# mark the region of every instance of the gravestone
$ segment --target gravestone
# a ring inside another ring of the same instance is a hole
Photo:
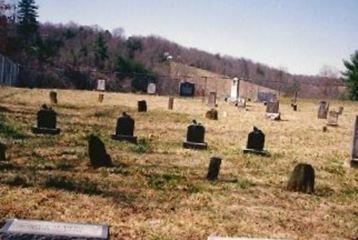
[[[212,108],[216,107],[216,103],[217,93],[215,92],[210,92],[209,95],[208,102],[208,106],[210,106]]]
[[[358,114],[356,117],[354,128],[353,136],[352,153],[351,157],[350,164],[352,167],[358,167]]]
[[[98,98],[98,102],[102,103],[104,99],[104,94],[102,93],[100,93]]]
[[[328,103],[325,101],[321,101],[320,104],[318,112],[318,119],[327,119],[327,117],[329,109],[329,103]]]
[[[211,120],[218,120],[218,112],[217,110],[213,108],[213,109],[210,110],[206,112],[206,118],[210,119]]]
[[[51,104],[57,104],[58,102],[57,96],[57,92],[53,91],[50,91],[49,96],[50,96]]]
[[[309,194],[314,193],[315,176],[315,172],[313,167],[311,165],[307,164],[300,163],[295,167],[288,182],[287,189],[290,191],[301,192]]]
[[[291,103],[291,108],[292,106],[293,111],[297,111],[298,107],[296,103]]]
[[[237,101],[236,106],[239,108],[246,108],[246,99],[243,98],[239,98]]]
[[[266,112],[269,113],[279,113],[279,101],[274,101],[276,102],[267,102],[266,108]]]
[[[96,136],[92,134],[89,138],[88,149],[91,165],[96,168],[101,167],[109,167],[113,166],[110,155],[108,154],[107,154],[104,143]]]
[[[36,134],[44,134],[55,135],[60,133],[60,129],[56,128],[57,122],[57,114],[52,108],[48,108],[46,104],[44,104],[38,112],[37,115],[37,127],[32,127],[32,132]]]
[[[0,161],[5,161],[6,159],[6,149],[7,149],[6,145],[0,142]]]
[[[268,156],[269,154],[268,152],[264,150],[265,138],[265,134],[260,130],[256,127],[254,127],[252,132],[249,133],[248,138],[246,149],[244,150],[244,154],[249,154],[247,153],[260,155],[264,156]]]
[[[54,222],[46,221],[30,220],[8,219],[5,224],[0,230],[0,239],[5,240],[25,239],[28,240],[109,240],[109,229],[108,225],[94,225],[90,224],[68,223]]]
[[[138,101],[138,112],[147,112],[147,104],[145,100],[141,100],[143,101]]]
[[[170,97],[168,101],[168,108],[169,110],[173,110],[174,104],[174,98],[172,97]]]
[[[335,111],[329,111],[328,117],[328,121],[327,125],[329,126],[333,126],[334,127],[338,126],[338,121],[339,113]]]
[[[119,117],[117,121],[116,130],[116,132],[113,136],[112,134],[112,139],[120,141],[127,141],[133,143],[137,143],[137,138],[134,134],[135,121],[130,116],[125,113],[124,111],[122,117]]]
[[[150,94],[155,94],[156,92],[156,84],[154,83],[149,83],[147,87],[147,93]]]
[[[106,86],[106,80],[100,79],[98,79],[97,82],[97,90],[100,91],[105,91],[106,89],[105,84]]]
[[[205,134],[205,128],[201,124],[196,122],[196,120],[193,120],[192,124],[188,126],[187,133],[187,137],[185,142],[184,140],[183,146],[184,148],[201,149],[207,149],[207,143],[204,142]]]
[[[342,115],[343,113],[344,107],[342,106],[340,106],[338,112],[339,115]]]
[[[207,179],[211,181],[216,181],[218,177],[222,160],[221,158],[217,157],[212,157],[210,160],[210,162],[207,175]]]
[[[232,82],[231,88],[230,101],[236,101],[238,99],[239,95],[239,80],[238,78],[234,78]]]
[[[195,93],[195,84],[188,82],[181,82],[180,85],[179,90],[180,88],[180,96],[187,97],[194,97]]]

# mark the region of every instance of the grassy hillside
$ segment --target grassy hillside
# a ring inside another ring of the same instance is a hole
[[[10,218],[38,219],[87,223],[106,223],[110,225],[112,239],[205,239],[210,235],[272,237],[285,237],[295,239],[355,239],[358,235],[358,171],[344,165],[350,157],[353,122],[358,110],[358,104],[350,102],[331,102],[332,107],[345,106],[344,112],[339,121],[340,126],[323,133],[322,128],[327,121],[317,119],[317,102],[307,101],[299,102],[299,112],[293,112],[285,99],[281,105],[283,121],[274,123],[264,117],[265,108],[262,104],[250,103],[248,111],[240,110],[224,102],[219,102],[219,121],[211,121],[204,118],[207,107],[198,99],[175,99],[174,111],[167,111],[168,97],[110,93],[101,104],[97,102],[98,93],[82,91],[58,91],[59,104],[53,108],[59,113],[59,126],[62,131],[61,135],[53,137],[33,135],[30,130],[36,119],[36,112],[42,103],[49,103],[48,90],[0,88],[0,140],[8,145],[8,162],[0,163],[0,221]],[[312,163],[316,171],[316,192],[313,196],[285,191],[289,174],[298,162]],[[114,161],[116,167],[95,169],[90,167],[87,149],[87,137],[92,133],[98,134],[105,143],[108,152]],[[141,140],[138,146],[111,140],[110,135],[114,132],[116,119],[123,111],[127,111],[136,121],[135,133]],[[181,146],[186,133],[186,127],[193,118],[204,124],[207,130],[206,138],[210,148],[206,151],[185,150]],[[266,148],[272,153],[271,157],[248,156],[241,153],[254,124],[266,133]],[[224,158],[218,182],[212,183],[205,180],[209,159],[214,154]],[[137,100],[148,100],[149,113],[136,113]],[[227,111],[228,117],[223,117],[222,112]]]

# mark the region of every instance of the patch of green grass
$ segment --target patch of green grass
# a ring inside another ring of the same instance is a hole
[[[356,195],[358,196],[358,187],[353,186],[345,185],[343,189],[342,188],[341,193],[348,196],[352,196],[352,197]]]
[[[171,238],[167,236],[160,234],[153,234],[152,236],[151,234],[150,240],[171,240]]]
[[[233,181],[234,184],[241,189],[245,189],[244,190],[254,186],[257,185],[251,181],[247,179],[235,179],[237,180]]]
[[[9,138],[17,140],[21,140],[26,138],[26,135],[19,129],[5,123],[0,123],[0,135],[6,138]]]
[[[57,169],[64,171],[67,171],[73,168],[73,165],[70,163],[64,161],[60,161],[62,162],[59,162],[55,164]]]
[[[102,193],[96,184],[88,180],[89,179],[83,180],[79,180],[71,178],[66,176],[58,175],[48,175],[46,179],[44,185],[49,188],[53,188],[65,190],[73,192],[77,192],[91,195],[100,194]]]
[[[13,163],[5,161],[1,161],[3,162],[0,162],[0,171],[9,170],[13,170],[19,168],[13,164]]]
[[[150,175],[149,178],[148,183],[151,188],[159,190],[170,189],[171,189],[175,188],[185,180],[185,178],[177,174],[152,174],[154,175]]]
[[[137,144],[131,146],[131,151],[135,153],[141,154],[148,153],[150,149],[150,145],[148,141],[145,139],[140,139]]]

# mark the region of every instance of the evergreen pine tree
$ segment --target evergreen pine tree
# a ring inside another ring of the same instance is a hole
[[[344,64],[347,69],[343,74],[345,76],[344,80],[345,80],[348,86],[349,90],[349,98],[352,100],[357,101],[358,99],[358,51],[355,51],[355,52],[351,57],[350,61],[344,60],[343,61]]]
[[[18,6],[18,15],[19,25],[18,29],[20,34],[24,41],[27,45],[34,41],[37,37],[38,25],[37,16],[38,18],[37,10],[38,8],[35,3],[35,0],[21,0]]]
[[[99,34],[96,40],[95,45],[95,63],[97,67],[102,68],[103,68],[103,63],[108,57],[108,52],[107,54],[108,48],[106,42],[102,34]]]

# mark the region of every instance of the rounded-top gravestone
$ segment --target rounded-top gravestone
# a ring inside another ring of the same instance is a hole
[[[193,120],[192,124],[188,126],[187,133],[186,141],[183,143],[183,147],[186,148],[202,149],[206,149],[207,147],[207,142],[206,144],[204,140],[205,136],[205,127],[201,125],[202,124],[196,122],[196,120]]]
[[[266,156],[270,154],[268,152],[264,150],[265,139],[265,135],[261,130],[256,127],[254,127],[252,132],[249,133],[247,143],[246,149],[244,151],[245,155],[247,153],[251,153]]]
[[[50,134],[54,135],[60,133],[60,129],[56,128],[57,122],[57,114],[51,107],[49,108],[45,103],[38,112],[37,115],[37,127],[35,127],[31,130],[36,134]]]
[[[218,111],[216,109],[212,109],[206,112],[206,118],[210,119],[211,120],[218,120]]]
[[[101,167],[109,167],[113,166],[111,158],[109,154],[107,154],[104,143],[96,136],[92,134],[89,138],[89,142],[88,149],[90,160],[91,165],[96,168]]]
[[[315,172],[313,167],[310,165],[301,163],[297,165],[296,166],[293,171],[288,182],[287,189],[290,191],[301,192],[309,194],[314,193],[315,176]]]
[[[134,136],[134,131],[135,123],[134,119],[125,112],[123,112],[122,116],[118,118],[116,126],[116,131],[115,135],[112,135],[112,139],[120,141],[128,141],[134,143],[138,142],[137,141],[137,137]]]

